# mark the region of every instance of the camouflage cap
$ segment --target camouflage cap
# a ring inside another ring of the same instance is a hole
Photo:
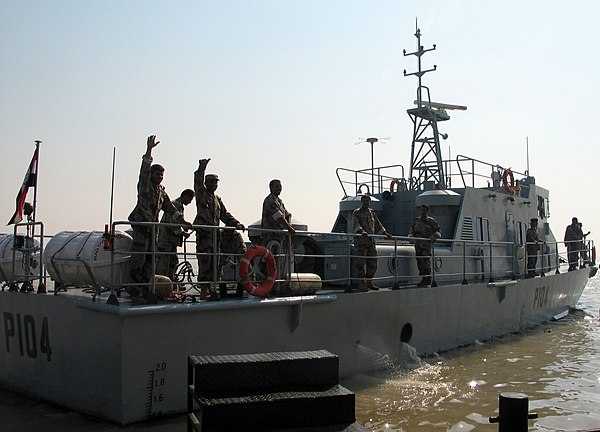
[[[219,181],[219,179],[217,175],[215,174],[208,174],[206,175],[205,176],[205,181],[210,180],[214,180]]]

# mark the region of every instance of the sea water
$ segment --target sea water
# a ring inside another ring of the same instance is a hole
[[[488,417],[497,415],[499,393],[516,392],[528,395],[530,412],[536,412],[539,418],[529,421],[530,431],[576,431],[600,428],[600,275],[590,280],[579,302],[579,310],[556,322],[551,322],[523,332],[481,342],[476,341],[470,346],[422,358],[417,357],[411,346],[405,346],[402,361],[395,364],[385,357],[365,349],[365,356],[376,360],[381,367],[379,372],[360,375],[344,380],[342,384],[356,393],[356,420],[373,431],[498,431],[498,425],[488,423]],[[73,431],[122,432],[178,432],[186,430],[185,415],[127,426],[123,428],[61,408],[26,399],[13,393],[0,391],[0,415],[2,432],[37,430],[69,432]]]
[[[531,431],[575,431],[600,428],[600,276],[590,280],[580,300],[577,311],[556,322],[550,322],[532,329],[483,342],[474,341],[473,345],[421,359],[421,366],[416,368],[387,364],[385,369],[377,373],[355,376],[342,383],[356,393],[356,415],[362,424],[374,431],[498,431],[498,424],[489,424],[488,417],[498,415],[498,395],[504,392],[516,392],[528,395],[530,412],[536,412],[539,418],[529,421]]]

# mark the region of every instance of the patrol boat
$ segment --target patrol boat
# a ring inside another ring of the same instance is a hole
[[[467,109],[461,106],[431,102],[430,89],[422,84],[421,57],[432,49],[423,49],[417,28],[417,50],[404,56],[416,56],[420,67],[410,75],[418,77],[416,106],[406,110],[414,125],[410,164],[353,170],[338,167],[337,174],[344,195],[331,233],[309,232],[306,227],[294,238],[296,269],[289,264],[280,283],[292,287],[292,295],[262,298],[251,296],[219,302],[194,301],[194,284],[180,281],[189,296],[156,304],[133,305],[121,288],[127,285],[130,236],[126,235],[127,221],[114,222],[107,236],[100,232],[62,232],[49,239],[16,233],[31,224],[17,225],[13,234],[0,237],[0,261],[5,288],[0,294],[2,348],[0,352],[0,384],[123,425],[162,415],[186,411],[187,355],[233,354],[326,349],[339,356],[341,377],[376,366],[379,359],[401,360],[408,351],[421,355],[450,349],[518,331],[564,315],[574,308],[589,278],[597,274],[593,241],[581,242],[578,269],[567,272],[564,244],[557,242],[549,226],[548,193],[531,174],[501,167],[515,165],[491,163],[460,155],[453,160],[441,159],[439,124],[450,119],[447,111]],[[351,292],[358,283],[353,263],[354,255],[351,215],[365,192],[372,196],[372,207],[394,239],[377,238],[378,268],[374,281],[381,289],[364,293]],[[416,287],[419,280],[414,247],[408,231],[420,205],[430,205],[432,215],[441,226],[442,238],[433,245],[431,287]],[[534,268],[527,269],[526,229],[531,218],[539,219],[539,236],[544,241]],[[319,290],[309,295],[303,291],[303,282],[319,280]],[[230,282],[236,283],[236,265],[229,267]],[[54,281],[54,290],[45,291],[46,275]],[[251,239],[260,232],[255,226],[250,233]],[[514,191],[518,178],[521,191]],[[532,270],[537,277],[525,277]],[[368,139],[372,146],[378,139]]]

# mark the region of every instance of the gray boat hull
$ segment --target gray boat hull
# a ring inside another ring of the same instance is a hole
[[[543,277],[513,281],[392,290],[353,294],[330,292],[304,297],[292,297],[261,300],[253,298],[209,303],[171,303],[148,306],[113,306],[76,294],[80,289],[59,295],[0,292],[1,334],[4,340],[0,355],[0,383],[5,386],[121,424],[136,422],[160,415],[185,412],[186,406],[187,355],[249,353],[326,349],[340,356],[340,376],[345,377],[362,370],[377,368],[376,358],[398,359],[406,341],[421,354],[443,351],[535,326],[575,306],[589,278],[597,269],[585,268],[577,271]]]

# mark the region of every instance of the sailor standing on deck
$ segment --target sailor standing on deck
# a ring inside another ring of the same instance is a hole
[[[226,225],[244,231],[245,227],[226,209],[221,198],[215,194],[219,180],[216,174],[204,174],[210,159],[201,159],[197,169],[194,174],[194,188],[196,197],[197,214],[193,225],[206,225],[218,227],[221,221]],[[219,229],[199,228],[196,233],[196,250],[198,262],[198,280],[201,284],[201,300],[219,300],[219,295],[216,290],[209,290],[210,283],[214,278],[213,271],[214,264],[212,259],[216,259],[217,279],[222,279],[223,262],[218,255],[221,249],[221,234]],[[216,251],[214,246],[216,243]]]
[[[276,179],[272,179],[269,183],[270,194],[263,201],[261,216],[261,229],[270,230],[261,232],[261,243],[273,253],[272,247],[276,247],[280,250],[275,253],[278,255],[276,264],[278,272],[277,278],[281,278],[286,274],[288,269],[287,260],[291,259],[289,252],[290,246],[287,236],[276,231],[287,230],[290,236],[295,236],[296,232],[292,225],[292,214],[287,211],[283,202],[280,197],[282,190],[282,184],[280,180]],[[275,286],[275,295],[281,294],[280,287],[277,283]],[[282,254],[277,252],[285,252]]]
[[[409,236],[417,238],[414,242],[416,260],[418,269],[422,279],[417,285],[419,287],[425,287],[431,284],[431,265],[432,245],[437,239],[441,238],[441,231],[439,225],[435,219],[429,216],[430,207],[427,205],[421,205],[420,210],[420,216],[414,219]]]
[[[160,275],[164,275],[168,277],[172,280],[174,279],[174,272],[179,262],[177,252],[177,247],[182,246],[184,237],[189,239],[190,233],[180,227],[166,226],[161,226],[159,231],[158,240],[158,251],[162,253],[157,256],[156,273]],[[187,188],[180,195],[180,196],[171,202],[177,209],[182,215],[184,212],[184,206],[190,204],[195,195],[193,190]],[[173,218],[173,214],[164,213],[160,223],[166,223],[171,224],[178,223]]]
[[[288,231],[290,235],[294,236],[296,232],[291,224],[292,216],[287,210],[281,198],[279,197],[282,191],[282,186],[281,181],[277,179],[273,179],[269,183],[270,194],[263,200],[261,223],[261,229],[278,230],[284,229]],[[262,232],[261,235],[263,245],[274,239],[277,240],[282,240],[283,236],[275,232]]]
[[[566,227],[564,238],[564,241],[567,248],[568,261],[569,265],[568,271],[572,271],[577,269],[579,258],[579,252],[581,248],[583,236],[583,233],[577,217],[572,217],[572,223]]]
[[[147,149],[142,161],[137,188],[137,204],[127,219],[132,222],[158,222],[158,217],[160,210],[172,216],[173,220],[179,223],[190,225],[183,217],[182,213],[173,205],[161,183],[164,176],[164,168],[157,164],[151,165],[153,160],[151,155],[152,149],[159,144],[154,134],[147,138]],[[132,223],[133,239],[130,249],[132,253],[130,262],[131,268],[130,272],[132,285],[126,289],[133,299],[148,296],[148,284],[153,276],[152,271],[152,252],[157,239],[152,237],[152,226],[142,226]],[[154,232],[158,235],[158,229]]]
[[[360,280],[359,285],[359,291],[364,292],[371,290],[378,290],[378,287],[373,284],[372,279],[374,278],[377,268],[377,252],[375,242],[371,234],[382,234],[392,239],[392,235],[387,232],[379,220],[375,212],[370,208],[371,198],[367,195],[362,195],[361,200],[361,207],[355,210],[352,216],[353,230],[355,234],[361,234],[354,241],[357,256],[356,263],[357,276]]]
[[[536,273],[537,260],[538,256],[538,252],[540,249],[540,243],[545,243],[539,238],[538,231],[538,218],[532,218],[530,222],[530,226],[526,232],[526,249],[528,258],[527,259],[527,278],[535,277]]]

